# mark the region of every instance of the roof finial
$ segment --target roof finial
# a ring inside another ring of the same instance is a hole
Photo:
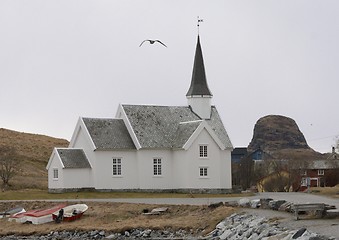
[[[200,19],[198,15],[197,19],[197,23],[198,33],[199,36],[199,32],[200,22],[203,22],[203,19]]]

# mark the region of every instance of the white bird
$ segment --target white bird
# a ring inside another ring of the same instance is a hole
[[[161,44],[166,47],[168,47],[166,45],[159,40],[154,40],[149,39],[142,41],[140,45],[138,46],[141,47],[143,43],[147,41],[151,44],[155,44],[153,43],[157,42]]]

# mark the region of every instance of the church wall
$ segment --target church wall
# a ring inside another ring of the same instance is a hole
[[[198,96],[194,96],[188,97],[188,104],[197,115],[204,119],[209,119],[211,115],[211,98],[210,96],[202,97],[200,95]]]
[[[189,158],[188,153],[187,151],[182,149],[183,150],[177,150],[173,151],[173,165],[172,170],[173,168],[173,175],[172,173],[173,179],[173,188],[175,189],[184,188],[188,188],[188,171],[191,171],[191,166],[189,166]]]
[[[187,181],[184,182],[185,186],[179,186],[182,188],[207,189],[218,189],[226,187],[226,184],[222,184],[222,179],[224,179],[224,174],[227,175],[226,173],[227,169],[224,170],[225,164],[220,163],[225,160],[222,158],[224,157],[223,152],[218,146],[210,135],[207,130],[204,129],[199,135],[187,151],[186,155],[187,163],[189,167],[186,173],[187,177]],[[201,158],[199,155],[199,145],[208,145],[208,158]],[[200,168],[207,168],[207,176],[200,176]]]
[[[138,180],[140,189],[173,189],[172,166],[172,157],[173,155],[171,150],[148,150],[140,149],[137,154],[138,162],[138,174],[139,178]],[[161,175],[155,177],[153,170],[153,158],[161,158]]]
[[[53,153],[53,156],[48,171],[48,188],[54,191],[59,191],[57,190],[63,191],[67,189],[93,188],[93,184],[90,181],[90,176],[92,169],[76,168],[64,168],[59,157],[57,153]],[[54,169],[58,169],[58,177],[56,180],[54,177]]]
[[[95,171],[96,167],[96,158],[95,151],[94,153],[91,145],[90,142],[91,141],[89,137],[85,131],[83,126],[81,124],[78,132],[74,142],[72,146],[69,147],[74,148],[76,148],[83,149],[93,170],[89,175],[89,179],[90,185],[95,185],[94,178]]]
[[[90,177],[92,169],[86,168],[65,168],[67,169],[63,169],[63,174],[62,172],[63,178],[63,187],[66,188],[73,188],[77,189],[84,188],[93,188],[93,187],[92,183],[90,183]]]
[[[96,183],[95,188],[98,189],[108,190],[111,189],[115,190],[118,189],[136,189],[139,187],[138,176],[138,164],[136,158],[136,150],[129,150],[127,151],[95,151],[96,157],[95,182]],[[113,176],[113,158],[121,158],[121,176]]]
[[[64,182],[62,165],[61,161],[58,156],[55,152],[55,149],[53,152],[52,160],[51,158],[51,163],[48,170],[48,187],[49,189],[54,188],[52,189],[59,188],[63,188],[63,182]],[[53,173],[54,169],[58,169],[58,179],[54,179],[54,177]]]
[[[231,164],[231,150],[226,150],[221,152],[221,161],[220,166],[221,166],[219,170],[220,170],[221,182],[221,188],[232,189],[232,183]]]

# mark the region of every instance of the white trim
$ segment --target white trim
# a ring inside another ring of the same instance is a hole
[[[179,125],[184,124],[189,124],[194,123],[203,122],[203,120],[192,120],[194,121],[190,121],[180,122]]]
[[[80,117],[79,117],[74,130],[69,144],[69,147],[73,147],[77,138],[78,135],[80,131]]]
[[[52,153],[47,164],[46,169],[47,170],[48,170],[52,162],[52,160],[54,157],[56,153],[55,148],[56,150],[55,146],[52,151]]]
[[[212,98],[213,96],[214,95],[209,95],[203,94],[205,95],[190,95],[186,96],[187,99],[196,98]]]
[[[226,147],[222,143],[218,137],[206,121],[202,121],[201,123],[196,129],[186,142],[183,147],[186,150],[188,150],[193,143],[194,141],[199,135],[202,131],[204,129],[206,129],[209,134],[219,147],[222,150],[226,150]]]
[[[141,145],[137,138],[137,137],[127,116],[125,112],[122,104],[119,104],[118,109],[116,115],[117,116],[121,116],[130,135],[134,144],[135,144],[137,150],[139,150],[141,147]]]
[[[83,120],[83,117],[79,117],[76,127],[74,131],[70,142],[69,147],[70,148],[74,147],[74,145],[79,133],[80,133],[80,130],[84,130],[85,136],[89,139],[90,143],[90,146],[93,148],[90,150],[95,151],[93,150],[97,149],[97,148],[94,143],[85,124]]]
[[[80,120],[81,126],[83,126],[83,128],[87,136],[87,137],[90,141],[90,143],[93,149],[92,148],[93,152],[96,148],[97,150],[97,148],[94,143],[85,124],[83,120],[83,117],[81,117]]]
[[[46,167],[46,170],[49,170],[50,166],[51,165],[53,160],[56,155],[62,167],[62,168],[66,168],[65,167],[62,161],[60,156],[59,155],[57,151],[57,149],[70,149],[68,148],[57,148],[55,147],[52,152],[51,156]]]

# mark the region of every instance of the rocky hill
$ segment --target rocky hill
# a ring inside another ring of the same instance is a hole
[[[52,151],[54,147],[67,147],[69,143],[67,140],[50,137],[42,135],[18,132],[2,128],[0,128],[0,148],[4,148],[6,149],[11,148],[15,150],[15,157],[20,163],[17,173],[11,182],[13,188],[40,188],[47,189],[47,175],[46,166]]]
[[[248,147],[248,152],[254,151],[259,148],[265,151],[278,157],[295,158],[307,158],[314,159],[323,157],[322,154],[315,151],[309,147],[303,134],[294,120],[290,118],[284,116],[276,115],[269,115],[259,119],[256,123],[254,127],[253,137]]]

